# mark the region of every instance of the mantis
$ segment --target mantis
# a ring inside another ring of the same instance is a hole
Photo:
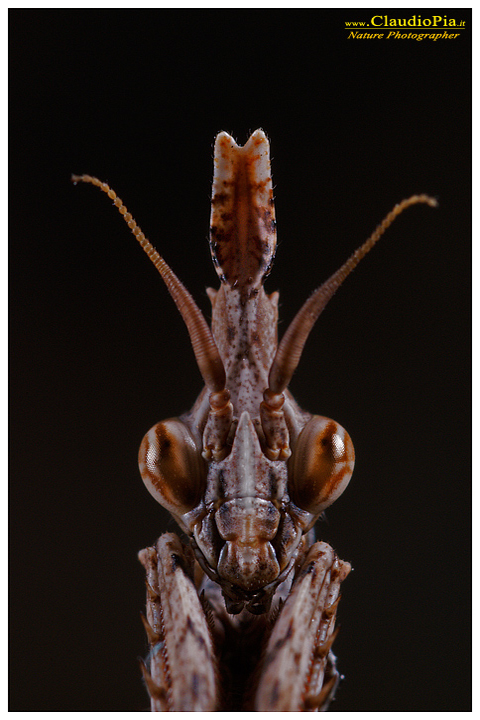
[[[267,295],[262,285],[272,266],[277,244],[269,143],[263,130],[256,130],[241,147],[224,131],[215,140],[210,242],[213,262],[220,280],[220,289],[207,291],[212,305],[211,328],[186,288],[147,239],[117,194],[105,183],[89,175],[73,176],[72,181],[91,183],[106,192],[161,275],[185,323],[205,386],[189,413],[156,424],[143,438],[139,453],[140,474],[151,495],[172,514],[186,539],[171,533],[163,534],[154,546],[141,550],[139,557],[147,573],[147,616],[143,619],[150,647],[148,662],[142,668],[153,711],[326,711],[340,680],[332,648],[341,584],[351,569],[326,542],[315,541],[313,526],[324,510],[342,494],[349,482],[354,468],[354,449],[349,435],[336,421],[306,412],[297,405],[288,388],[313,325],[339,286],[402,211],[417,202],[435,206],[437,201],[426,195],[415,195],[397,205],[344,265],[310,296],[277,343],[278,292]]]

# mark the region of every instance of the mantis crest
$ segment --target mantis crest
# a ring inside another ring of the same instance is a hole
[[[212,306],[211,329],[188,291],[147,239],[114,191],[96,178],[84,174],[71,179],[95,184],[108,194],[164,280],[186,324],[205,387],[189,413],[156,424],[143,438],[139,454],[140,472],[148,491],[169,511],[189,540],[185,545],[174,533],[161,536],[156,545],[139,553],[147,574],[147,617],[144,621],[151,649],[148,665],[143,668],[153,711],[324,711],[333,697],[339,676],[332,650],[340,584],[350,571],[350,564],[339,560],[329,544],[314,541],[313,527],[320,514],[343,493],[353,473],[354,449],[349,435],[336,421],[301,410],[287,389],[313,325],[337,288],[405,207],[422,202],[435,207],[436,201],[425,195],[414,196],[398,204],[350,259],[309,297],[277,344],[278,293],[267,295],[262,285],[272,266],[277,243],[268,140],[262,130],[256,130],[242,148],[224,131],[215,141],[210,243],[213,261],[221,282],[219,290],[207,290]]]

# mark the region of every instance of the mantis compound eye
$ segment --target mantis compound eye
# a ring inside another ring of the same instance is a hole
[[[144,437],[139,450],[139,468],[144,483],[150,493],[163,507],[176,516],[189,512],[198,504],[205,489],[205,467],[201,455],[201,450],[186,425],[176,418],[157,423]]]
[[[355,457],[353,444],[347,432],[333,420],[319,416],[314,416],[306,424],[299,436],[289,463],[289,488],[291,499],[299,507],[313,514],[318,514],[331,504],[342,494],[349,482],[353,471]]]

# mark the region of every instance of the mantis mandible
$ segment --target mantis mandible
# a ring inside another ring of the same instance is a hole
[[[326,543],[315,541],[313,527],[322,512],[344,492],[354,470],[354,448],[348,433],[335,421],[303,411],[287,389],[312,327],[339,286],[395,219],[407,207],[421,202],[436,207],[434,198],[417,194],[398,204],[345,264],[309,297],[277,344],[278,292],[267,295],[262,285],[272,266],[276,245],[276,230],[268,139],[260,129],[241,147],[224,131],[215,140],[210,242],[213,261],[221,282],[219,290],[207,290],[212,306],[211,329],[189,292],[146,238],[118,195],[106,184],[89,175],[73,176],[73,182],[90,182],[106,192],[161,275],[187,327],[196,359],[205,387],[189,413],[156,424],[142,439],[138,465],[145,485],[154,498],[171,513],[188,540],[169,533],[138,555],[147,572],[147,616],[144,621],[150,646],[148,665],[142,665],[153,711],[325,711],[336,690],[339,675],[332,650],[340,585],[351,569]]]

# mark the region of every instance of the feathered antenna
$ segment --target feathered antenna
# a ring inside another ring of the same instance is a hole
[[[335,272],[329,279],[314,292],[301,308],[285,332],[279,345],[269,373],[269,387],[264,398],[268,404],[272,404],[274,396],[280,395],[287,388],[300,360],[307,339],[316,321],[328,302],[345,279],[377,242],[394,220],[407,208],[414,204],[424,203],[437,208],[438,202],[432,197],[423,194],[413,196],[397,204],[378,226],[366,242],[359,247],[340,269]]]
[[[141,246],[160,274],[165,284],[184,320],[188,330],[199,369],[206,385],[212,393],[221,393],[225,390],[226,378],[224,366],[211,331],[201,311],[188,291],[168,265],[148,240],[122,201],[108,184],[95,177],[85,175],[71,175],[73,183],[82,182],[92,184],[100,188],[113,202]]]

